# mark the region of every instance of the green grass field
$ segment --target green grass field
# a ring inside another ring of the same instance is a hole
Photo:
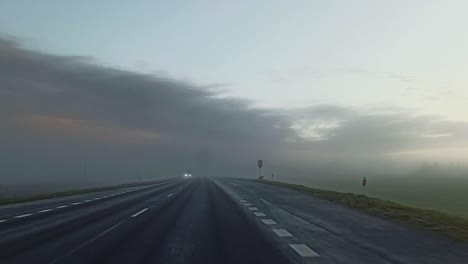
[[[348,192],[358,194],[363,194],[367,196],[391,201],[405,205],[415,207],[435,210],[463,217],[468,218],[468,177],[464,178],[442,178],[428,177],[424,178],[420,177],[368,177],[368,184],[365,188],[361,186],[362,177],[353,177],[355,178],[337,179],[289,179],[284,181],[296,184],[302,184],[306,186],[327,190],[342,192]]]
[[[438,211],[418,208],[407,206],[394,202],[376,198],[369,197],[362,194],[346,193],[330,191],[307,187],[305,186],[280,182],[264,181],[259,182],[276,185],[293,189],[298,190],[322,199],[328,200],[375,215],[380,217],[389,218],[395,221],[442,234],[447,235],[461,241],[468,242],[468,218],[461,217]]]

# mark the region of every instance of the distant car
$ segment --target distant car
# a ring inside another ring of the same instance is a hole
[[[189,178],[193,176],[192,175],[191,173],[185,173],[184,176],[185,178]]]

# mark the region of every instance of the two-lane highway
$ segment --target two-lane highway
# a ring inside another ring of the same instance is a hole
[[[0,263],[290,263],[285,256],[261,232],[242,211],[240,206],[210,179],[191,179],[189,180],[174,180],[122,195],[115,195],[110,199],[105,197],[93,203],[80,202],[80,206],[72,209],[60,211],[54,203],[55,209],[42,216],[37,210],[35,216],[25,217],[23,221],[16,221],[12,219],[0,226]],[[30,205],[25,205],[26,210],[31,210]],[[25,213],[19,209],[18,213]]]
[[[405,227],[291,190],[247,180],[227,179],[194,178],[190,179],[174,179],[146,187],[83,195],[6,207],[0,207],[0,213],[7,220],[0,224],[0,263],[197,263],[288,263],[405,264],[468,263],[468,245]],[[403,239],[400,246],[394,242]]]

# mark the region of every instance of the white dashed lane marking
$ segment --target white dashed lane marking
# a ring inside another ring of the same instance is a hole
[[[263,219],[261,220],[264,224],[271,225],[276,225],[276,222],[271,219]]]
[[[144,209],[138,212],[131,216],[132,217],[136,217],[145,212],[149,209],[147,208]]]
[[[14,218],[22,218],[31,216],[33,214],[23,214],[25,215],[21,215],[13,217]]]
[[[69,205],[65,205],[57,206],[56,209],[59,209],[66,208],[73,205],[79,205],[83,203],[87,203],[91,202],[95,200],[98,200],[114,196],[127,193],[132,191],[124,191],[126,192],[122,192],[108,195],[102,197],[98,197],[93,199],[85,200],[81,202],[76,202]],[[24,215],[20,215],[12,217],[13,218],[22,218],[31,216],[34,214],[22,214]],[[134,217],[135,217],[145,212],[149,208],[146,208],[137,213],[131,216]],[[55,209],[45,209],[37,211],[39,213],[45,213],[51,211]],[[1,220],[0,218],[0,223],[6,222],[8,220]],[[169,197],[174,194],[169,194],[168,197]]]
[[[300,256],[305,257],[319,257],[320,255],[316,252],[304,244],[289,244],[289,246],[295,250]]]
[[[321,257],[318,253],[306,245],[304,244],[288,244],[294,251],[302,257]],[[231,191],[230,194],[242,204],[248,208],[248,210],[252,211],[256,217],[266,217],[265,213],[261,212],[257,207],[255,207],[250,203],[241,197],[236,193]],[[272,230],[278,237],[283,238],[287,238],[294,237],[290,232],[285,229],[279,228],[272,228]],[[264,224],[273,226],[278,224],[272,219],[259,218]],[[265,203],[269,204],[269,202],[263,199],[260,199]]]
[[[279,237],[292,237],[293,235],[286,230],[284,229],[272,229],[272,231],[276,233]]]
[[[168,195],[166,196],[169,197],[173,195],[175,193],[172,193]]]

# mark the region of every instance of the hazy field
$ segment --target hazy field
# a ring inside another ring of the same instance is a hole
[[[86,188],[101,187],[105,185],[89,184],[74,184],[6,184],[0,185],[0,199],[7,198],[15,198],[46,194],[68,191]]]
[[[369,196],[397,202],[406,205],[410,206],[437,210],[465,217],[468,217],[468,177],[452,177],[443,179],[439,177],[417,177],[413,176],[403,177],[402,176],[396,177],[377,177],[368,176],[368,184],[365,188],[361,186],[362,177],[357,176],[338,179],[300,178],[294,179],[290,179],[289,182],[301,184],[312,187],[343,192],[349,192],[363,194]],[[283,181],[289,181],[286,179],[280,179]]]

